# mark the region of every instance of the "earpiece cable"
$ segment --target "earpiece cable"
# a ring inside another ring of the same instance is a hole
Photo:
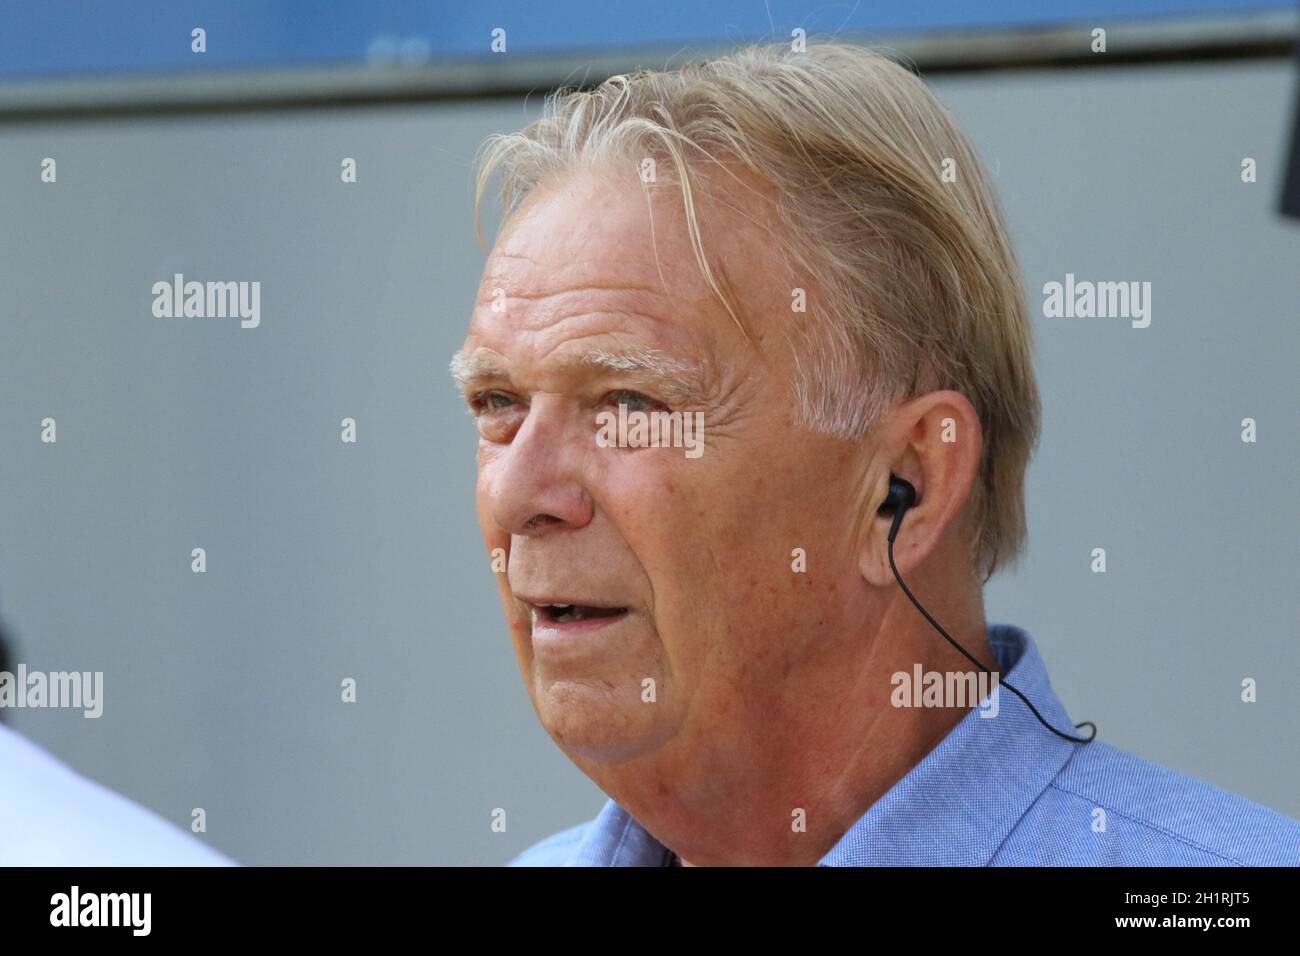
[[[893,552],[895,537],[906,509],[906,505],[896,508],[894,521],[889,534],[887,547],[890,566],[900,586],[911,602],[924,617],[948,642],[988,676],[992,676],[992,672],[945,631],[943,627],[935,620],[914,596],[904,581],[896,566]],[[1000,680],[1001,685],[1009,689],[1024,702],[1043,726],[1065,740],[1086,745],[1096,738],[1097,726],[1092,721],[1085,721],[1075,725],[1076,729],[1091,727],[1091,734],[1086,738],[1071,735],[1057,729],[1044,719],[1032,702],[1007,680]]]

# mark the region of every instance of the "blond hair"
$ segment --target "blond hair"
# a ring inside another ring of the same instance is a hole
[[[1019,557],[1026,537],[1023,476],[1038,439],[1040,414],[1029,312],[1000,205],[980,159],[933,95],[915,74],[874,50],[833,40],[809,44],[803,53],[781,45],[750,45],[728,56],[671,70],[613,76],[591,91],[561,89],[547,97],[544,115],[521,131],[490,137],[480,152],[475,219],[492,173],[502,172],[501,201],[507,217],[546,176],[607,159],[665,158],[682,191],[693,247],[709,284],[736,317],[704,255],[696,213],[692,169],[738,162],[772,188],[783,231],[778,246],[824,297],[811,311],[822,313],[819,320],[797,331],[795,394],[800,425],[854,441],[867,437],[885,410],[898,401],[938,389],[953,389],[968,397],[979,416],[984,438],[979,474],[971,498],[970,566],[984,581]]]

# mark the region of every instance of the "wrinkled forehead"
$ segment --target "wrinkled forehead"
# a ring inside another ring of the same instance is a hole
[[[680,187],[670,182],[643,185],[636,164],[626,162],[561,173],[538,186],[505,223],[486,264],[475,305],[476,322],[498,297],[559,303],[567,296],[579,294],[590,302],[627,303],[658,317],[689,316],[696,322],[734,324],[723,302],[706,279],[693,243]],[[730,298],[747,330],[751,312],[776,298],[788,296],[789,281],[778,267],[762,204],[716,174],[699,183],[693,197],[704,250],[720,291]]]
[[[504,225],[487,261],[476,305],[490,302],[495,288],[505,288],[507,295],[533,298],[575,289],[598,291],[643,290],[646,294],[680,301],[681,305],[698,304],[707,288],[694,258],[686,234],[686,220],[679,197],[674,203],[668,189],[643,188],[633,169],[620,174],[609,168],[601,171],[567,173],[537,187]]]

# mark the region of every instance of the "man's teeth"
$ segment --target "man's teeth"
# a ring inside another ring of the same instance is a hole
[[[599,608],[566,604],[568,605],[554,605],[542,604],[537,606],[544,611],[556,623],[570,623],[586,620],[592,617],[605,617],[614,616],[620,613],[625,609]]]

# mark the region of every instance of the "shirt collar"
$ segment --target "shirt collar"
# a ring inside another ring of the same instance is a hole
[[[871,806],[818,863],[824,866],[906,865],[985,865],[990,861],[1020,819],[1073,754],[1076,746],[1045,729],[1018,697],[999,687],[997,717],[983,717],[978,709],[972,708],[938,745]],[[608,801],[584,834],[567,866],[665,866],[669,851],[613,800]],[[990,624],[987,638],[1001,670],[999,680],[1007,679],[1031,701],[1049,724],[1068,733],[1074,725],[1052,688],[1034,640],[1023,630],[1010,624]]]

